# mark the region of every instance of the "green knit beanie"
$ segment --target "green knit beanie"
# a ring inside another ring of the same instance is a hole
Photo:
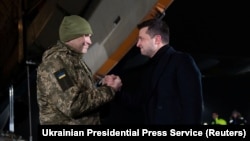
[[[61,24],[59,28],[59,37],[62,42],[66,42],[82,36],[85,34],[93,34],[90,24],[83,18],[77,15],[73,15],[69,16],[65,16],[63,19]]]

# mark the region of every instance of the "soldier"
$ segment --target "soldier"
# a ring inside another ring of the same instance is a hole
[[[116,92],[121,88],[122,84],[120,77],[115,75],[107,75],[103,78],[101,86],[97,87],[95,79],[94,79],[91,71],[84,61],[83,58],[84,53],[87,53],[88,49],[91,44],[91,36],[93,33],[90,24],[83,18],[77,15],[72,15],[64,17],[59,28],[59,36],[60,40],[51,48],[44,52],[41,63],[38,67],[37,72],[37,100],[38,100],[40,124],[45,125],[51,124],[56,125],[96,125],[101,124],[100,117],[99,108],[106,103],[110,101],[114,98]]]

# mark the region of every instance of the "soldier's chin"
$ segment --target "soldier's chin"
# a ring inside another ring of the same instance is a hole
[[[82,52],[83,53],[87,53],[88,51],[88,49],[82,49],[81,53]]]

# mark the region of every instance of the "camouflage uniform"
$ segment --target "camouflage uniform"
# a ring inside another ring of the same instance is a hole
[[[100,118],[98,109],[102,105],[112,100],[114,96],[115,92],[111,87],[105,86],[96,87],[95,82],[92,76],[92,73],[85,63],[82,58],[82,54],[74,52],[70,47],[59,41],[55,46],[48,50],[43,54],[42,62],[39,66],[37,70],[37,98],[39,107],[40,125],[50,124],[79,125],[95,125],[100,124]]]

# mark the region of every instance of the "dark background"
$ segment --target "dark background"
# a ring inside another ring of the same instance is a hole
[[[250,88],[250,67],[249,38],[249,23],[250,11],[247,2],[241,0],[237,1],[217,0],[175,0],[166,11],[166,14],[163,20],[167,22],[170,28],[170,44],[177,50],[188,52],[193,56],[199,67],[203,75],[203,91],[205,107],[204,116],[204,122],[210,122],[212,112],[217,111],[224,119],[228,120],[231,113],[234,109],[239,110],[246,119],[250,122],[250,104],[249,100]],[[16,75],[11,77],[19,81],[14,81],[16,99],[15,104],[15,114],[16,134],[21,135],[27,138],[30,136],[29,129],[28,97],[27,93],[28,84],[26,74],[27,65],[23,64]],[[36,129],[38,122],[38,112],[36,100],[36,88],[36,66],[31,65],[29,68],[31,97],[31,106],[32,110],[31,114],[33,130],[33,136],[36,136]],[[146,60],[140,54],[137,48],[133,47],[130,51],[111,72],[119,74],[127,67],[131,65],[136,65],[141,63]],[[0,100],[1,103],[0,112],[8,101],[8,95],[1,95]],[[8,93],[8,87],[2,88],[1,93]],[[127,78],[131,83],[133,83],[133,78]],[[16,36],[15,31],[12,36]],[[5,84],[5,81],[0,85]]]
[[[249,14],[249,8],[247,8],[247,4],[242,1],[220,1],[210,0],[200,1],[198,0],[184,1],[176,0],[166,11],[166,15],[164,19],[170,25],[171,39],[170,44],[177,49],[191,53],[194,57],[203,74],[203,88],[205,107],[204,121],[207,122],[211,117],[211,112],[216,111],[227,121],[233,109],[238,109],[250,122],[250,106],[249,99],[250,89],[249,84],[250,80],[249,69],[250,59],[248,39],[249,29],[249,24],[248,20]]]

